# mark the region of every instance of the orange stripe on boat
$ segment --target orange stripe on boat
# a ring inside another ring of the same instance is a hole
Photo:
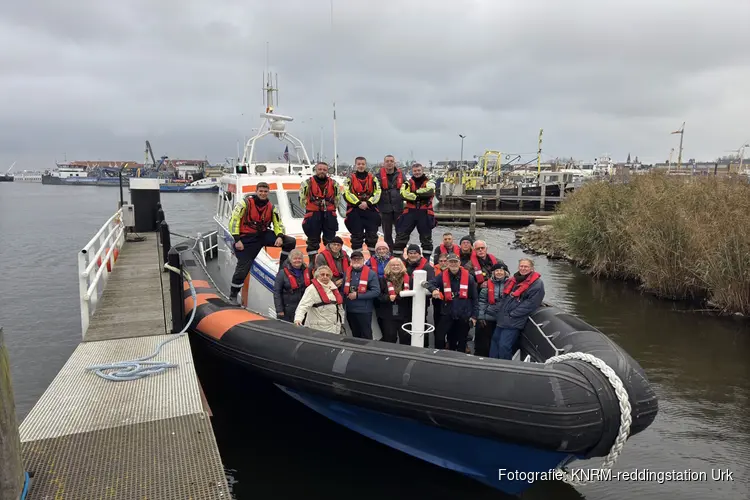
[[[245,193],[254,193],[256,190],[256,185],[244,185],[242,188],[242,192]],[[277,190],[277,183],[269,183],[269,190],[274,191],[272,190]]]
[[[208,282],[209,281],[203,280],[192,280],[192,281],[194,288],[209,288],[211,287]],[[190,289],[189,284],[189,282],[185,281],[183,283],[183,290],[186,291]]]
[[[214,312],[203,318],[196,326],[197,330],[218,340],[221,339],[226,332],[233,327],[245,322],[251,321],[264,320],[268,318],[252,313],[244,309],[233,309],[225,309]]]
[[[282,186],[284,190],[299,190],[301,185],[298,183],[282,183]]]
[[[196,293],[197,303],[196,307],[201,305],[207,303],[209,298],[220,298],[216,294],[212,293],[201,293],[197,294]],[[193,301],[192,296],[184,299],[184,312],[187,313],[191,312],[193,308]]]

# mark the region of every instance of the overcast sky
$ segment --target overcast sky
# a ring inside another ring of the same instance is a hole
[[[0,11],[0,168],[17,160],[17,168],[49,168],[56,159],[142,160],[145,139],[150,141],[157,156],[207,158],[214,163],[236,155],[237,142],[259,125],[262,108],[261,80],[266,58],[266,42],[270,42],[270,69],[279,75],[280,103],[276,111],[296,117],[291,130],[317,151],[323,126],[325,157],[332,154],[332,100],[336,100],[339,162],[361,154],[375,161],[387,154],[424,161],[459,157],[463,133],[465,159],[489,149],[534,155],[540,127],[544,129],[543,157],[568,156],[589,160],[608,152],[621,161],[630,153],[644,161],[664,161],[680,137],[668,134],[687,121],[683,158],[712,159],[750,140],[750,1],[746,0],[535,0],[334,0],[332,28],[330,0],[68,0],[3,0]],[[280,155],[284,146],[269,142],[269,152]]]

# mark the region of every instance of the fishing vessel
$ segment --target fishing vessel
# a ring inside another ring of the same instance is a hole
[[[182,318],[188,325],[194,348],[212,358],[212,366],[238,369],[247,379],[243,385],[261,405],[269,387],[348,429],[437,466],[460,473],[505,492],[517,495],[534,482],[501,474],[500,470],[550,475],[546,479],[561,479],[564,467],[577,459],[606,456],[609,467],[617,458],[627,438],[644,430],[653,422],[658,410],[657,398],[638,363],[600,331],[547,303],[533,314],[522,334],[521,346],[511,360],[488,359],[464,353],[422,347],[423,336],[432,330],[424,325],[425,293],[420,285],[426,271],[415,271],[412,293],[414,302],[412,323],[403,325],[412,333],[412,346],[377,342],[379,332],[374,328],[374,341],[319,331],[276,319],[272,288],[278,271],[279,248],[264,248],[255,260],[241,292],[241,307],[229,302],[203,264],[200,246],[183,243],[174,247],[188,279],[172,284],[173,303],[182,304]],[[288,235],[296,237],[298,249],[307,246],[301,224],[305,211],[299,201],[299,184],[314,172],[302,142],[286,130],[292,118],[273,111],[273,88],[270,82],[265,86],[267,105],[259,132],[246,143],[241,161],[220,182],[216,216],[220,272],[228,284],[235,268],[234,241],[227,224],[237,201],[254,192],[260,181],[270,184],[270,201],[279,208]],[[297,160],[262,162],[255,159],[257,140],[273,137],[290,144]],[[341,217],[344,206],[339,207],[339,234],[349,251],[350,241]]]
[[[1,174],[0,177],[0,182],[12,182],[14,181],[14,177],[10,172],[13,168],[16,162],[14,162],[8,169],[5,174]]]

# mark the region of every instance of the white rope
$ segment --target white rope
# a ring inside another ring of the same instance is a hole
[[[605,375],[612,386],[619,401],[620,413],[620,428],[617,436],[609,452],[606,456],[601,466],[602,471],[610,470],[619,457],[629,436],[632,422],[630,404],[628,394],[620,378],[604,361],[590,354],[578,352],[572,352],[551,357],[546,360],[545,365],[568,360],[579,360],[587,362],[595,366]],[[563,481],[572,485],[584,485],[594,481],[582,481],[573,479],[567,470],[559,468],[555,471],[563,475]]]

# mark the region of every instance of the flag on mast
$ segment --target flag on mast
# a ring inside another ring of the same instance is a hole
[[[285,161],[289,161],[289,155],[288,144],[285,149],[284,154],[283,156]]]

